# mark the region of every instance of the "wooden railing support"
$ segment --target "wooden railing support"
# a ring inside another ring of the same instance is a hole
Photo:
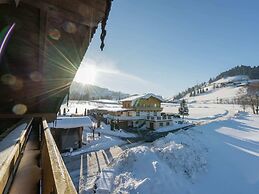
[[[43,128],[43,132],[42,151],[41,161],[42,167],[42,193],[45,194],[53,193],[58,194],[76,194],[77,192],[74,186],[70,176],[68,172],[61,156],[49,128],[45,119],[44,118],[42,124]]]

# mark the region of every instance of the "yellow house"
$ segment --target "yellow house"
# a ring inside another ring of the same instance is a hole
[[[122,100],[121,101],[122,103],[122,107],[123,111],[120,111],[120,114],[113,112],[115,113],[110,113],[107,118],[111,120],[116,121],[118,125],[122,128],[139,128],[145,125],[149,128],[153,129],[157,128],[156,126],[160,127],[164,125],[166,126],[171,119],[172,118],[168,119],[170,117],[161,117],[161,113],[162,109],[161,104],[163,102],[163,98],[160,96],[155,95],[155,94],[150,93],[148,94],[138,95],[134,95],[129,97]],[[160,122],[157,124],[150,124],[150,122]]]
[[[146,112],[162,112],[161,103],[163,101],[162,97],[156,96],[152,94],[147,94],[149,95],[137,95],[121,100],[123,108],[131,109],[141,112],[141,111]]]

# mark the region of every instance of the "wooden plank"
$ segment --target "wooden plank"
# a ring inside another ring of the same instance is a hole
[[[42,165],[43,163],[43,193],[48,193],[52,192],[60,194],[76,194],[77,192],[74,186],[70,176],[64,163],[58,149],[56,145],[53,137],[47,124],[47,122],[45,118],[43,121],[44,138],[43,147]]]
[[[63,14],[64,16],[76,18],[74,20],[78,22],[79,23],[84,24],[90,26],[90,22],[94,22],[96,26],[101,21],[105,14],[106,6],[106,2],[102,0],[101,1],[101,2],[96,3],[90,2],[94,0],[87,1],[89,0],[82,1],[78,0],[70,1],[72,0],[62,0],[62,2],[58,2],[58,0],[52,0],[48,1],[48,0],[37,2],[39,1],[31,0],[23,0],[23,3],[25,3],[45,11],[50,11],[48,10],[56,11]],[[93,18],[95,20],[90,21],[89,18]],[[99,7],[95,5],[100,4]]]
[[[35,118],[39,117],[38,118],[42,117],[46,118],[46,120],[50,121],[48,122],[55,120],[57,116],[56,113],[34,113],[21,115],[11,114],[4,114],[0,113],[0,118],[7,118],[5,119],[11,118],[9,119],[18,118]]]
[[[23,153],[16,172],[12,183],[10,188],[8,191],[9,194],[14,194],[21,193],[32,194],[39,193],[40,189],[41,169],[39,165],[40,147],[39,138],[39,131],[38,126],[34,125],[33,124],[33,129],[30,134],[27,141],[22,153]]]
[[[18,166],[19,162],[21,158],[21,153],[23,150],[25,146],[26,139],[27,139],[30,132],[30,128],[29,127],[32,121],[31,119],[29,123],[26,127],[28,128],[23,132],[19,139],[13,147],[10,153],[7,158],[3,163],[4,164],[0,164],[0,193],[3,193],[5,189],[9,187],[12,181],[15,174],[15,172]]]

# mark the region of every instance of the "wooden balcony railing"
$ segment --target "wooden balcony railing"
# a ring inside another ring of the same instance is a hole
[[[23,124],[19,124],[19,128],[13,128],[14,132],[17,129],[22,133],[15,134],[18,136],[11,135],[0,142],[0,192],[5,194],[10,193],[23,193],[64,194],[76,194],[77,192],[60,154],[46,121],[39,118],[26,120],[27,125]]]
[[[31,129],[31,125],[32,119],[26,119],[22,121],[11,130],[16,130],[17,127],[25,126],[22,129],[22,133],[18,135],[20,135],[21,136],[11,135],[11,137],[7,136],[5,140],[4,138],[0,144],[1,148],[0,149],[0,155],[1,159],[0,164],[0,193],[7,193],[7,189],[4,189],[10,187],[12,181],[21,158],[21,154],[25,146],[25,144],[27,140]],[[17,141],[15,142],[12,140],[16,139],[17,137]]]
[[[72,194],[77,193],[70,176],[64,163],[55,142],[45,119],[42,124],[44,133],[43,132],[42,154],[41,160],[42,166],[42,188],[43,194],[46,193],[46,194],[50,193],[65,194]]]

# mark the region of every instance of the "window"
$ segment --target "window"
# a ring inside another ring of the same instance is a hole
[[[160,127],[163,127],[163,123],[161,123],[163,122],[159,123]]]
[[[168,122],[166,122],[166,125],[169,126],[171,124]]]
[[[157,112],[154,112],[154,116],[157,116]]]
[[[140,116],[140,112],[138,110],[136,113],[136,116]]]

